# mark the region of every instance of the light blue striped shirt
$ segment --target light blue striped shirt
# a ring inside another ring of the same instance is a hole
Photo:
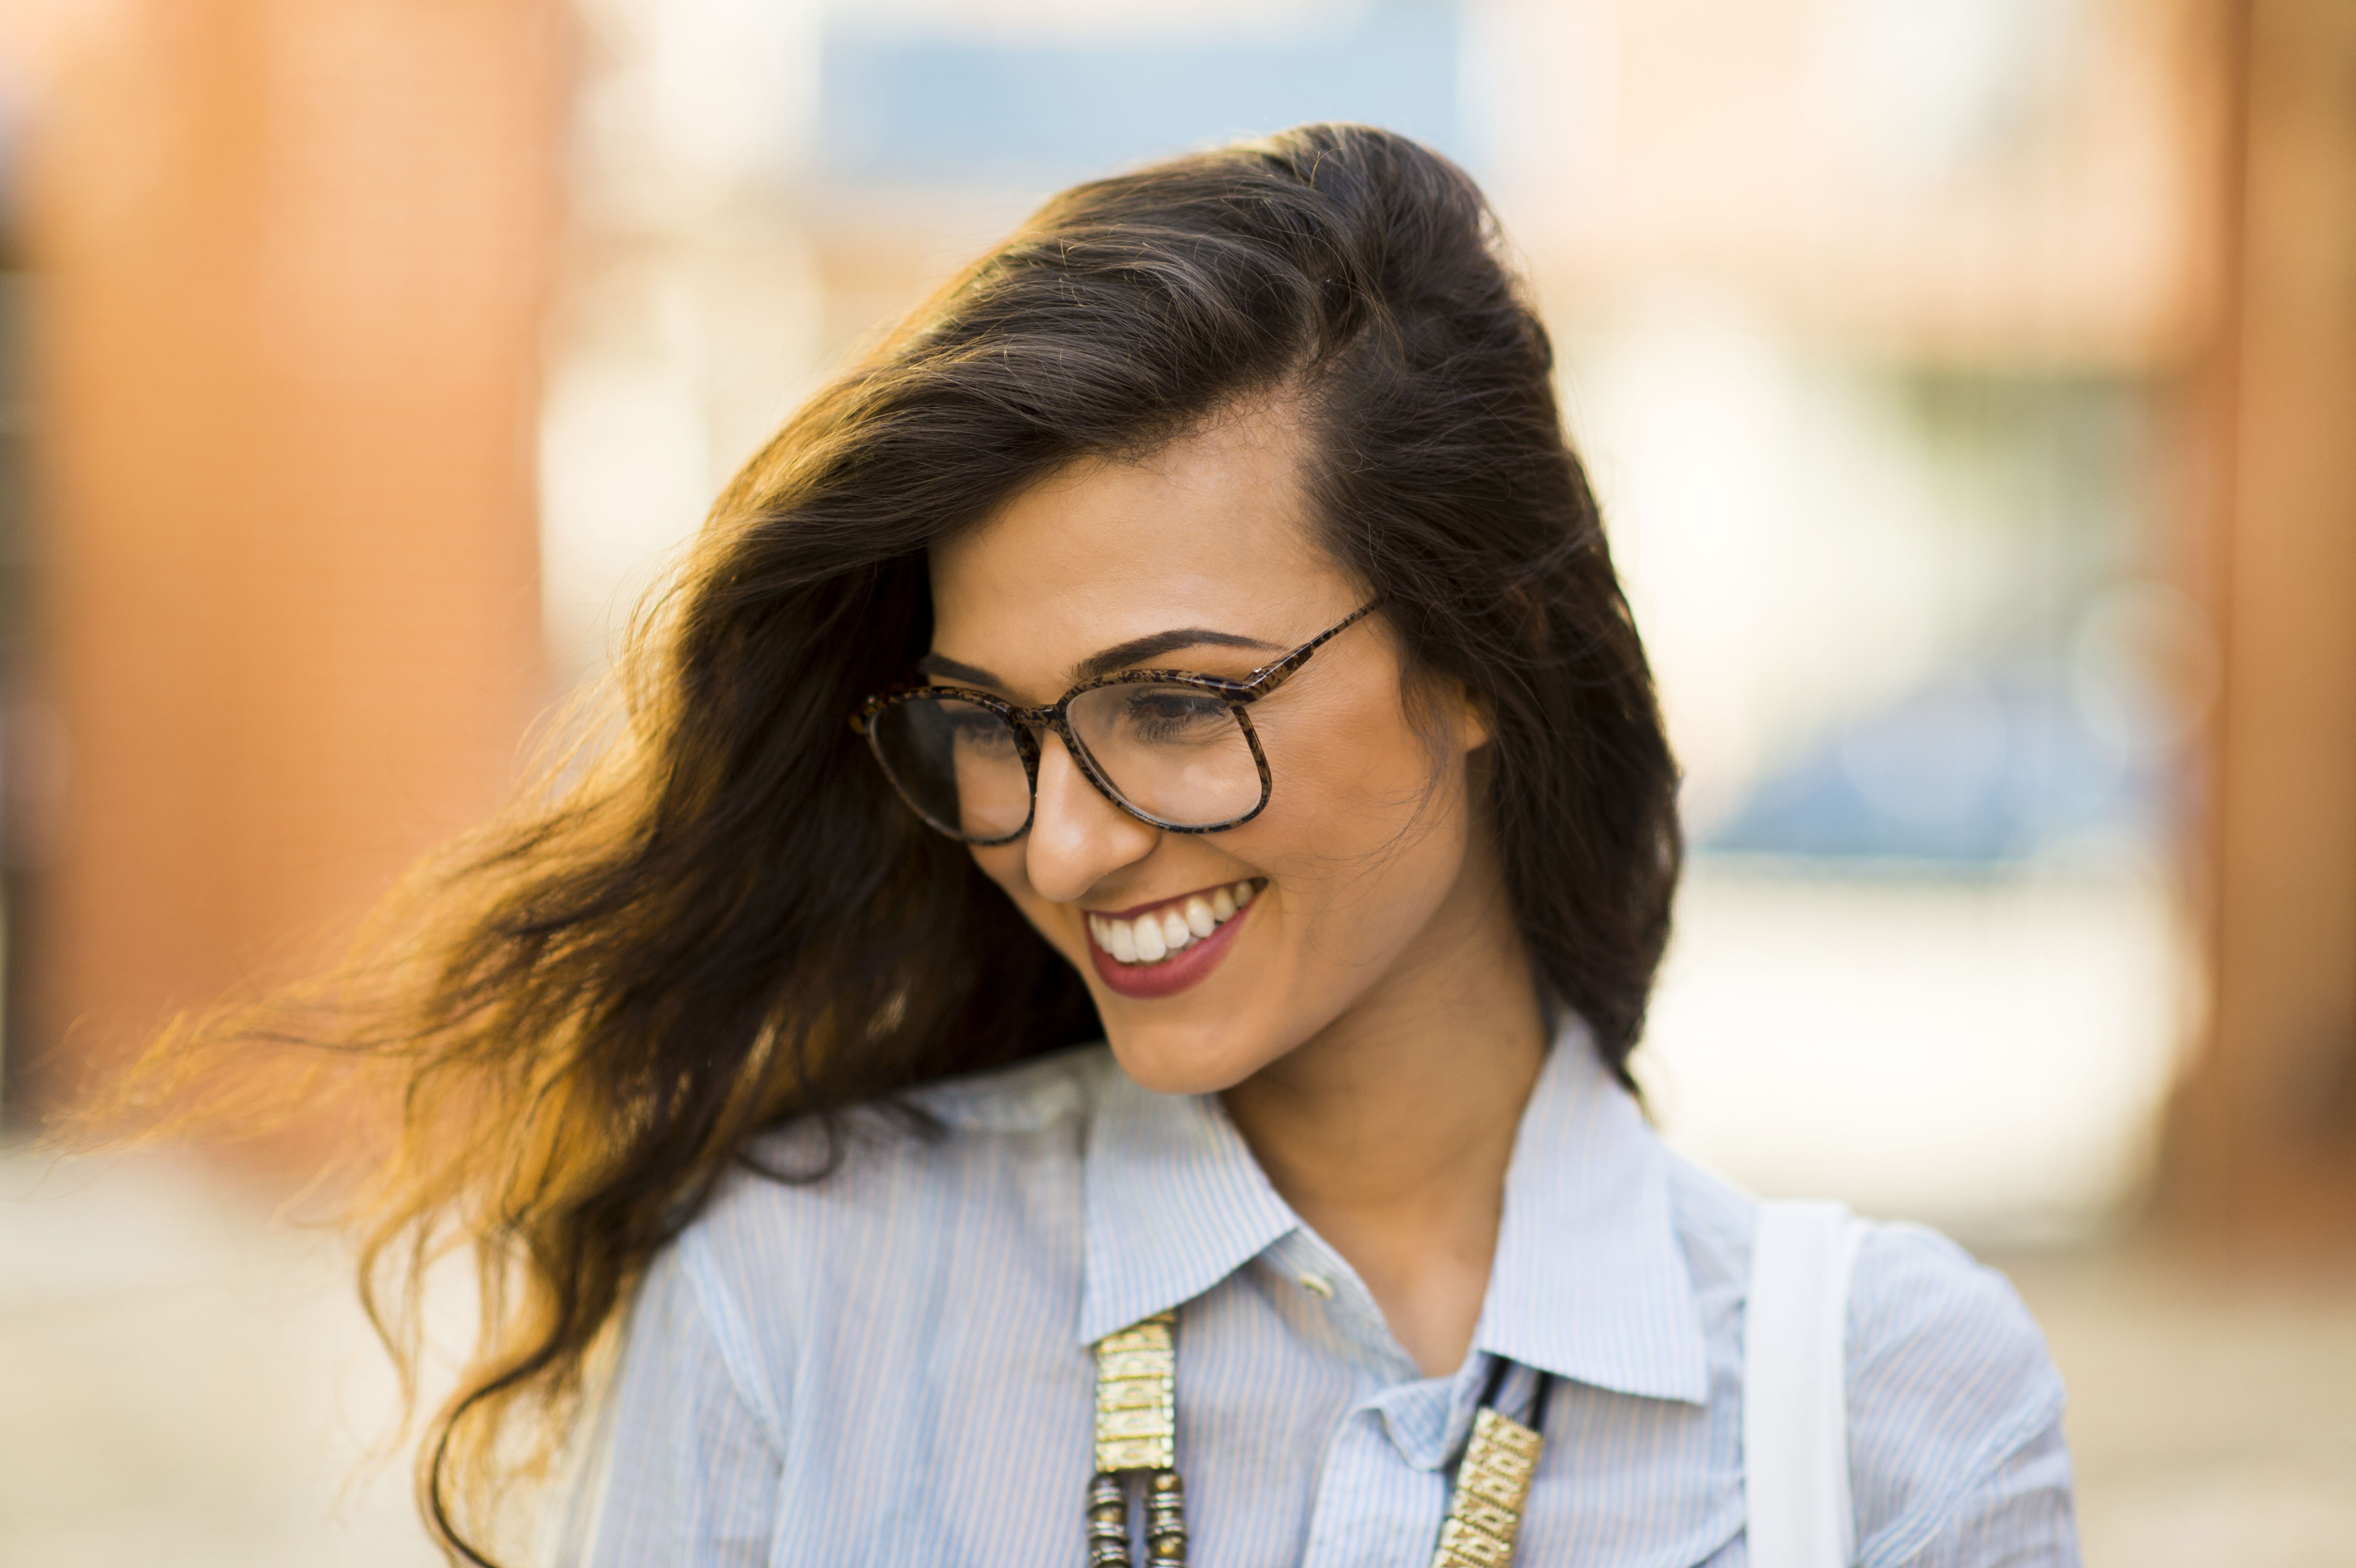
[[[1502,1403],[1517,1413],[1542,1370],[1558,1376],[1516,1560],[1521,1568],[1738,1568],[1746,1562],[1740,1419],[1744,1303],[1755,1201],[1668,1152],[1575,1029],[1552,1051],[1521,1124],[1474,1353],[1452,1376],[1421,1376],[1355,1273],[1275,1193],[1215,1098],[1161,1097],[1135,1086],[1100,1047],[923,1091],[939,1134],[911,1133],[878,1113],[854,1119],[841,1169],[808,1186],[742,1175],[654,1265],[631,1316],[590,1482],[566,1517],[562,1560],[599,1565],[1081,1564],[1091,1455],[1092,1340],[1154,1312],[1179,1306],[1179,1452],[1195,1563],[1206,1568],[1426,1568],[1491,1357],[1515,1363]],[[1858,1562],[1875,1568],[2077,1563],[2062,1387],[2036,1328],[2006,1282],[1931,1232],[1881,1224],[1861,1244],[1846,1348]],[[824,1144],[807,1127],[769,1137],[755,1152],[774,1168],[809,1167]]]

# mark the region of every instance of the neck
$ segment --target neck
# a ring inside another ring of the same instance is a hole
[[[1383,1309],[1395,1337],[1428,1376],[1457,1368],[1470,1349],[1494,1257],[1515,1130],[1543,1061],[1547,1035],[1530,964],[1496,869],[1475,856],[1440,909],[1379,985],[1317,1036],[1225,1094],[1226,1109],[1279,1194],[1357,1271]]]

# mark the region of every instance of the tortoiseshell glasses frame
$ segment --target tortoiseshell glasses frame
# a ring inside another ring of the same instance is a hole
[[[1377,598],[1280,658],[1237,680],[1173,669],[1136,668],[1106,675],[1076,685],[1053,704],[1023,709],[988,691],[958,686],[911,683],[869,698],[851,718],[851,728],[865,737],[883,772],[907,805],[926,825],[953,838],[982,847],[1010,843],[1028,831],[1035,816],[1041,730],[1055,734],[1090,784],[1116,807],[1138,820],[1164,832],[1196,834],[1226,830],[1250,821],[1265,809],[1272,794],[1272,776],[1260,739],[1249,717],[1250,706],[1280,689],[1323,645],[1374,612],[1383,601]],[[1249,809],[1207,823],[1178,822],[1159,816],[1128,798],[1073,728],[1069,714],[1073,701],[1105,688],[1146,685],[1198,692],[1223,704],[1239,730],[1258,778],[1258,796]],[[1012,733],[1027,777],[1030,799],[1022,825],[1009,832],[986,837],[965,831],[929,812],[895,772],[878,734],[878,720],[890,709],[905,702],[958,700],[998,716]]]

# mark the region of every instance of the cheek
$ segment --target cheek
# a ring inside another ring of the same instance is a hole
[[[1323,859],[1339,871],[1394,846],[1402,836],[1430,830],[1460,812],[1462,759],[1434,753],[1430,741],[1415,727],[1395,693],[1378,688],[1355,693],[1356,701],[1323,703],[1301,713],[1290,713],[1262,734],[1274,784],[1269,805],[1253,828],[1267,824],[1269,840],[1305,869]]]
[[[1395,702],[1357,705],[1286,734],[1283,746],[1269,745],[1275,786],[1268,810],[1247,829],[1252,841],[1236,848],[1283,886],[1288,914],[1299,922],[1312,957],[1333,959],[1355,967],[1379,961],[1423,923],[1453,884],[1462,863],[1469,826],[1462,758],[1438,756]]]

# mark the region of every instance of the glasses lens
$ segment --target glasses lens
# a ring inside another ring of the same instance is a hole
[[[1248,738],[1234,710],[1219,698],[1185,687],[1125,683],[1094,688],[1075,699],[1067,710],[1071,726],[1102,773],[1129,804],[1156,821],[1181,827],[1211,827],[1231,822],[1254,811],[1261,802],[1263,783]]]
[[[1032,786],[1013,728],[993,710],[962,699],[911,697],[882,709],[870,722],[871,738],[886,773],[912,807],[934,827],[955,836],[979,840],[1002,839],[1022,830],[1030,816]]]

